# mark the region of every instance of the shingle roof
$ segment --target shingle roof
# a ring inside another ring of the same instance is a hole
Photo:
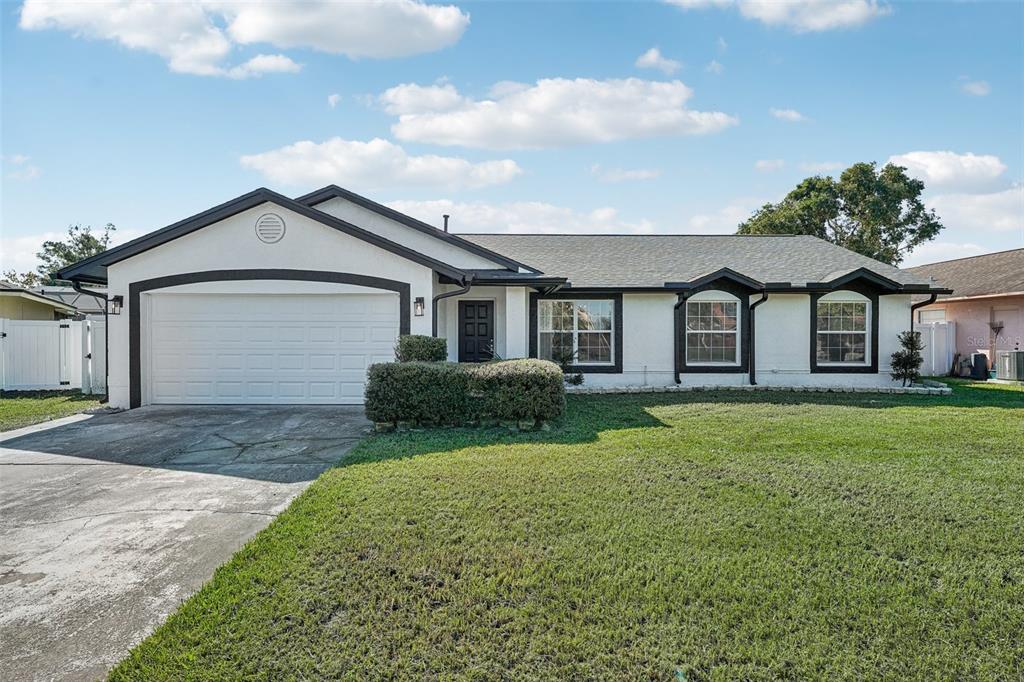
[[[924,265],[906,269],[907,271],[925,279],[934,278],[936,285],[954,289],[953,298],[1010,293],[1024,291],[1024,248]]]
[[[527,234],[462,234],[461,236],[484,247],[539,268],[548,275],[567,277],[572,287],[663,287],[665,283],[691,281],[722,268],[728,268],[760,282],[791,282],[794,286],[830,281],[862,267],[904,285],[927,285],[927,279],[861,255],[812,236],[798,235],[750,236],[726,235],[573,235]]]

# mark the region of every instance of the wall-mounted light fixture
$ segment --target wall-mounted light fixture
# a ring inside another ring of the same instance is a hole
[[[414,315],[418,317],[423,316],[425,311],[425,301],[424,297],[416,297],[414,301]]]
[[[109,314],[114,315],[120,315],[123,304],[123,296],[119,295],[116,295],[109,298],[110,305]]]

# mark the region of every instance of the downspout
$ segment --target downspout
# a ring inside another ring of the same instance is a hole
[[[443,299],[464,294],[470,290],[474,279],[474,275],[468,275],[462,281],[463,288],[456,290],[435,295],[432,299],[432,336],[436,338],[438,331],[438,302]]]
[[[911,320],[910,331],[913,332],[915,323],[916,311],[920,308],[933,304],[937,299],[938,293],[932,293],[928,299],[911,305]]]
[[[750,327],[749,334],[749,385],[757,385],[755,361],[756,357],[755,334],[755,309],[767,300],[768,294],[766,290],[761,289],[761,298],[749,306],[749,323]]]
[[[104,402],[109,403],[109,302],[109,298],[107,294],[102,292],[85,290],[81,288],[81,283],[75,280],[71,280],[72,288],[77,292],[84,295],[101,298],[104,302],[104,322],[105,338],[104,342],[105,360],[105,391]]]
[[[674,325],[674,376],[676,384],[681,384],[680,373],[680,365],[679,361],[680,355],[680,336],[681,328],[678,310],[686,301],[689,295],[689,291],[684,291],[678,294],[679,298],[673,309]]]

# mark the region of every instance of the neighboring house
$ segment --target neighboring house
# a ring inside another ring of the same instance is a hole
[[[978,351],[988,355],[990,367],[997,351],[1024,348],[1024,249],[1015,249],[991,254],[969,257],[908,268],[907,272],[931,282],[936,286],[953,289],[952,295],[941,295],[935,303],[919,309],[917,321],[921,323],[940,322],[954,322],[956,326],[956,352],[965,357]]]
[[[75,307],[79,316],[94,319],[102,318],[104,314],[104,303],[101,297],[79,292],[71,287],[43,286],[32,290],[46,297],[57,300]],[[102,289],[97,289],[101,294],[106,292]]]
[[[74,316],[77,312],[75,306],[42,295],[24,287],[0,279],[0,319],[43,321],[50,321]]]
[[[263,188],[61,270],[60,278],[107,286],[112,308],[109,327],[110,401],[117,408],[156,403],[361,403],[367,366],[391,359],[398,334],[433,334],[447,338],[451,361],[573,354],[589,385],[743,384],[889,386],[889,356],[898,346],[897,335],[911,326],[913,293],[948,292],[917,276],[808,236],[453,235],[332,185],[294,200]]]

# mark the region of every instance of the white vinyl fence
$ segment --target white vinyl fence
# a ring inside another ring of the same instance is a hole
[[[103,321],[84,320],[36,321],[0,319],[0,387],[6,390],[80,389],[87,393],[105,393],[105,329]]]
[[[920,332],[924,348],[922,352],[923,362],[921,369],[921,374],[927,376],[944,376],[949,374],[956,349],[956,337],[955,322],[949,321],[945,322],[925,323],[917,325],[916,330]]]

